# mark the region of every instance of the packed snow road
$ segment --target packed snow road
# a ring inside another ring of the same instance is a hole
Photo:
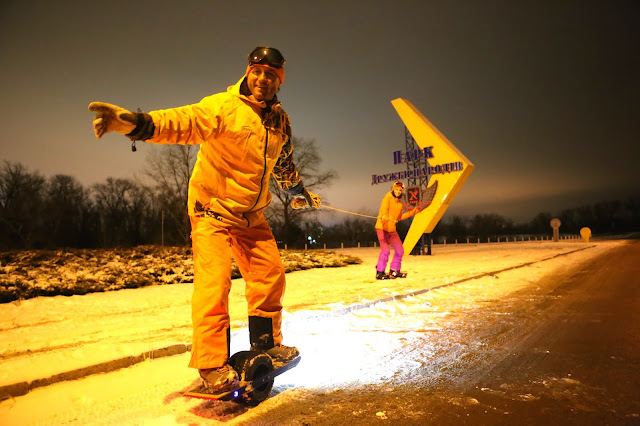
[[[562,255],[489,274],[406,296],[406,291],[385,302],[335,306],[322,310],[298,310],[285,317],[286,342],[300,347],[303,360],[297,368],[277,378],[272,397],[253,409],[237,404],[186,399],[181,394],[196,378],[186,367],[188,354],[147,361],[126,369],[36,389],[26,395],[1,403],[0,423],[7,424],[232,424],[262,425],[411,424],[640,424],[640,372],[640,242],[624,242],[578,250],[566,250]],[[232,340],[238,351],[246,339],[241,330]]]

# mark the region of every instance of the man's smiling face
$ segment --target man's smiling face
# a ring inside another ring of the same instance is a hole
[[[278,77],[274,71],[266,66],[254,65],[251,69],[247,76],[247,80],[248,88],[256,99],[260,101],[271,101],[275,95],[280,85],[280,82]]]

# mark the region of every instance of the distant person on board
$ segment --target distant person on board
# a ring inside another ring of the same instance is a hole
[[[96,112],[93,124],[95,133],[98,138],[111,131],[123,134],[131,139],[160,144],[199,144],[200,148],[189,184],[188,207],[192,230],[191,234],[194,264],[194,290],[192,300],[193,344],[189,366],[198,369],[205,385],[211,389],[222,391],[236,385],[239,376],[228,363],[230,355],[230,324],[228,297],[231,285],[231,262],[233,256],[246,283],[249,335],[252,350],[265,352],[277,361],[290,361],[299,355],[297,348],[282,345],[282,304],[285,288],[285,274],[278,247],[263,213],[272,199],[269,189],[269,181],[272,175],[281,189],[295,197],[297,207],[319,208],[321,198],[305,189],[293,162],[290,120],[276,95],[284,79],[284,58],[276,48],[258,47],[249,54],[247,70],[239,81],[224,92],[205,97],[196,104],[144,113],[135,113],[108,103],[92,102],[88,109]]]
[[[400,181],[396,181],[393,185],[391,191],[386,194],[382,201],[375,226],[381,249],[376,267],[376,279],[380,280],[400,278],[406,278],[407,274],[400,271],[404,250],[402,242],[396,230],[396,223],[400,221],[416,215],[420,210],[419,206],[403,214],[403,205],[401,198],[404,188],[404,184]],[[390,270],[389,274],[385,273],[390,253],[390,247],[393,247],[394,255],[390,265]]]

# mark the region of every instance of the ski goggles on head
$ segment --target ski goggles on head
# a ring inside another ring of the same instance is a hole
[[[398,187],[402,189],[404,189],[404,185],[403,182],[399,181],[397,181],[394,183],[392,188]]]
[[[274,68],[282,68],[286,61],[282,55],[277,49],[268,47],[257,47],[248,55],[249,63],[252,65],[258,64],[267,65]]]

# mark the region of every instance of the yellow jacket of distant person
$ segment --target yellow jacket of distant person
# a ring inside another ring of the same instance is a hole
[[[224,92],[206,97],[196,104],[175,108],[149,112],[154,127],[153,136],[144,141],[162,144],[201,144],[189,185],[188,210],[190,216],[208,216],[237,226],[250,227],[265,221],[264,211],[270,202],[269,180],[272,173],[281,188],[293,195],[301,194],[304,188],[293,163],[292,155],[291,130],[289,117],[277,100],[269,107],[263,102],[259,102],[242,94],[240,88],[244,78]]]
[[[392,191],[385,195],[382,201],[375,226],[376,229],[381,229],[388,232],[396,232],[396,222],[409,218],[415,214],[415,209],[407,212],[403,213],[403,206],[402,201],[394,196]]]

